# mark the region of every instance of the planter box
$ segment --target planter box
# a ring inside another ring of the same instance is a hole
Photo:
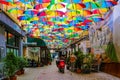
[[[102,63],[101,70],[102,71],[109,74],[119,77],[120,77],[120,63],[117,63],[113,62],[111,63]]]

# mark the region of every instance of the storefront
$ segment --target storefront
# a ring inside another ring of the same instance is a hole
[[[45,43],[42,39],[36,38],[28,37],[25,39],[27,39],[25,43],[24,42],[24,46],[23,55],[28,59],[33,60],[37,63],[39,63],[43,65],[47,65],[49,61],[48,58],[50,51],[47,47]],[[31,65],[30,67],[32,67]]]
[[[0,14],[0,59],[1,59],[6,56],[7,53],[10,52],[15,52],[13,53],[17,56],[21,56],[22,54],[22,46],[23,48],[22,43],[22,38],[25,34],[25,32],[24,32],[20,29],[20,25],[19,27],[15,22],[11,20],[11,18],[7,16],[4,12],[1,11]]]

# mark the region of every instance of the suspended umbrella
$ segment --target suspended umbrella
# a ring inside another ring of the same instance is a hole
[[[82,3],[82,0],[72,0],[73,3]]]
[[[21,2],[25,4],[27,4],[34,1],[35,0],[26,0],[28,1],[24,0],[18,0]]]
[[[30,10],[27,10],[23,12],[23,14],[32,15],[38,14],[39,11],[34,9]]]
[[[21,10],[18,8],[12,8],[8,10],[9,13],[16,14],[22,14],[23,12],[23,10]]]
[[[83,3],[92,2],[94,2],[94,0],[82,0]]]
[[[78,10],[82,9],[86,7],[83,3],[76,3],[78,4],[74,3],[70,3],[72,4],[67,4],[67,9],[74,10]]]
[[[82,12],[79,11],[74,11],[73,10],[66,12],[66,14],[65,15],[69,17],[67,18],[76,16]],[[74,18],[70,18],[72,19]]]
[[[91,14],[93,13],[89,10],[79,10],[81,16],[86,17],[93,15]]]
[[[53,26],[54,24],[54,22],[48,21],[47,20],[47,25]]]
[[[68,39],[64,39],[63,41],[64,43],[68,43],[70,41]]]
[[[37,2],[42,3],[50,3],[51,0],[36,0]]]
[[[26,16],[20,16],[16,19],[21,20],[28,20],[30,18]]]
[[[60,9],[65,8],[65,4],[61,3],[58,3],[54,4],[50,4],[47,8],[47,9],[52,10],[56,10]]]
[[[99,16],[100,17],[105,14],[108,10],[108,8],[102,8],[100,9],[96,9],[92,10],[92,16],[94,17],[95,16]]]
[[[100,2],[100,7],[103,8],[107,8],[112,7],[116,5],[117,5],[117,1],[100,1],[102,2],[98,1]]]
[[[60,11],[55,11],[57,15],[62,17],[63,16],[67,13]]]
[[[81,31],[82,29],[78,27],[76,27],[74,28],[75,32]]]
[[[100,7],[101,6],[97,3],[93,1],[94,2],[88,2],[84,3],[86,7],[86,9],[99,9]]]
[[[58,28],[56,29],[51,30],[55,32],[60,32],[64,30],[64,28]]]
[[[84,21],[82,25],[85,24],[83,25],[88,25],[90,23],[94,21],[92,20],[87,19],[85,20]]]
[[[34,6],[34,9],[39,10],[40,9],[47,8],[47,6],[51,3],[40,3],[42,4],[38,4]]]
[[[54,17],[58,16],[56,12],[57,11],[48,10],[46,11],[45,11],[47,15],[47,17]]]
[[[95,22],[99,22],[105,19],[102,18],[100,17],[93,17],[89,19],[92,20]]]
[[[39,19],[39,17],[38,16],[34,16],[34,17],[29,18],[29,21],[38,21]]]
[[[99,9],[94,9],[92,12],[92,14],[102,14]]]
[[[4,0],[11,3],[14,3],[14,0]]]
[[[44,11],[40,12],[36,15],[40,17],[43,16],[47,16],[46,12]]]
[[[28,9],[32,9],[34,7],[30,4],[25,4],[25,7]]]
[[[9,5],[10,5],[10,3],[4,0],[2,0],[1,2],[0,0],[0,4]]]
[[[81,26],[80,28],[83,30],[88,30],[89,26]]]
[[[101,8],[99,9],[100,13],[104,14],[110,9],[106,8]]]

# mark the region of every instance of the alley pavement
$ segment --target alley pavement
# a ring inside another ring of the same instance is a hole
[[[70,71],[65,69],[65,73],[60,73],[58,72],[58,68],[56,66],[55,61],[51,63],[53,64],[51,65],[42,67],[32,68],[26,68],[25,70],[25,74],[21,75],[17,77],[18,79],[16,80],[120,80],[120,78],[101,72],[97,72],[88,74],[80,74],[74,73]]]

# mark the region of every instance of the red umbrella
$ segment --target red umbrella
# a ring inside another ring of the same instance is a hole
[[[34,9],[38,9],[37,10],[45,8],[50,4],[48,3],[41,3],[43,4],[38,4],[34,6]]]
[[[42,4],[38,4],[34,6],[34,9],[38,9],[36,10],[41,9],[43,8]]]
[[[73,29],[77,32],[83,30],[80,28],[76,27]]]
[[[61,11],[56,11],[57,15],[58,15],[62,17],[64,14],[65,16],[65,13]]]
[[[1,4],[8,5],[10,5],[10,3],[5,1],[6,0],[1,0],[3,1],[0,0],[0,5]]]
[[[101,14],[99,10],[100,9],[96,9],[92,11],[92,14]]]
[[[41,11],[43,12],[40,12],[36,15],[39,16],[46,16],[47,15],[45,11]]]
[[[51,0],[36,0],[37,2],[42,3],[50,3]]]

